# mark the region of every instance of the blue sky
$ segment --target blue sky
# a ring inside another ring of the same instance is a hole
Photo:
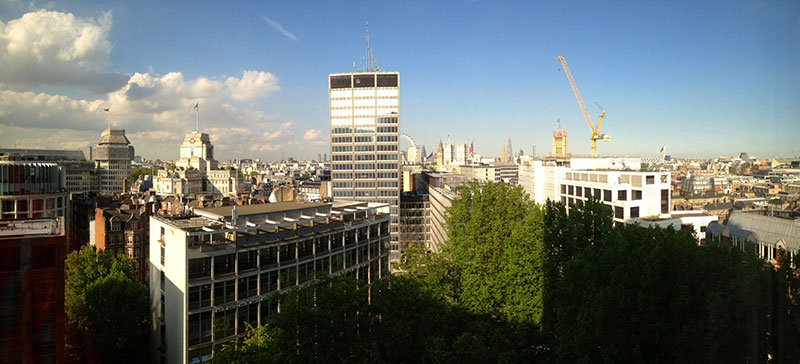
[[[401,72],[401,129],[431,151],[440,138],[474,141],[477,153],[496,157],[510,135],[515,149],[524,148],[527,155],[535,143],[539,157],[549,152],[551,132],[558,118],[569,133],[569,152],[587,155],[589,131],[556,56],[565,56],[593,119],[600,113],[592,101],[597,100],[607,110],[603,128],[614,140],[599,144],[600,155],[655,156],[663,144],[672,156],[709,157],[746,151],[754,156],[789,156],[800,149],[800,4],[796,1],[576,2],[393,1],[389,2],[241,2],[59,2],[32,4],[5,0],[0,6],[0,21],[7,24],[41,7],[95,23],[106,14],[111,20],[105,36],[112,47],[104,65],[93,70],[123,75],[180,73],[187,83],[200,78],[219,81],[245,79],[244,71],[269,73],[278,87],[262,88],[251,97],[203,97],[204,101],[220,100],[231,108],[211,111],[207,123],[219,128],[218,154],[221,159],[242,157],[281,158],[281,147],[288,156],[313,157],[328,150],[327,73],[352,71],[353,61],[364,62],[364,22],[369,21],[372,48],[381,68]],[[167,131],[193,128],[192,112],[175,112],[176,117],[130,114],[118,126],[132,130],[137,153],[149,158],[176,159],[179,142],[173,138],[157,143],[159,127]],[[63,83],[28,85],[4,83],[0,74],[0,90],[11,90],[0,98],[12,99],[11,91],[64,96],[72,100],[113,102],[114,97],[81,85]],[[31,121],[27,129],[24,115],[11,120],[0,112],[0,145],[42,143],[48,131],[46,122]],[[254,135],[242,136],[256,147],[242,148],[224,127],[229,123],[233,128],[258,130]],[[87,144],[96,141],[100,128],[79,131]],[[270,144],[259,144],[259,135],[273,135]],[[76,148],[78,143],[55,143]],[[54,124],[51,133],[64,129]]]

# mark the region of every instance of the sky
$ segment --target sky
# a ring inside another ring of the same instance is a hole
[[[552,130],[560,124],[569,134],[569,152],[580,156],[589,154],[589,130],[557,56],[566,58],[593,122],[601,113],[595,99],[607,112],[601,131],[613,138],[599,143],[599,155],[656,157],[662,145],[673,157],[704,158],[743,153],[766,157],[790,157],[800,151],[800,1],[687,1],[683,2],[577,1],[516,2],[496,1],[277,2],[135,1],[50,1],[0,0],[0,147],[82,149],[95,144],[106,127],[123,128],[138,154],[148,159],[176,160],[184,133],[196,128],[195,104],[199,104],[199,128],[212,136],[217,159],[252,158],[267,160],[316,158],[329,150],[327,74],[353,71],[353,62],[364,65],[365,23],[369,21],[370,43],[380,69],[401,72],[400,130],[432,152],[440,140],[473,142],[476,153],[497,157],[510,136],[514,149],[543,156],[550,152]]]

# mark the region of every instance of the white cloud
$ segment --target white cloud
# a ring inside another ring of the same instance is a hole
[[[263,15],[262,16],[262,17],[271,27],[279,32],[288,38],[294,41],[298,41],[298,38],[292,33],[287,30],[279,23]]]
[[[303,136],[303,140],[309,143],[316,145],[323,145],[328,143],[327,135],[324,135],[320,129],[309,129],[305,131]]]
[[[277,77],[269,72],[254,70],[243,71],[241,77],[212,77],[202,76],[187,80],[180,71],[161,75],[151,72],[124,75],[121,83],[110,87],[97,79],[118,75],[113,73],[103,73],[102,68],[109,65],[111,14],[107,13],[95,20],[81,20],[71,14],[47,11],[35,11],[5,24],[0,21],[0,142],[3,146],[18,145],[27,147],[83,149],[96,143],[107,124],[124,129],[139,155],[154,159],[170,160],[178,157],[179,147],[185,133],[195,129],[197,115],[192,108],[199,102],[199,130],[210,134],[220,159],[245,157],[256,158],[279,158],[281,148],[291,147],[296,150],[310,144],[296,135],[294,122],[281,119],[279,113],[269,113],[253,108],[254,104],[235,106],[236,102],[257,100],[280,89]],[[105,88],[101,96],[80,99],[41,91],[38,87],[62,84],[96,89]],[[110,105],[110,112],[102,111]]]
[[[228,89],[232,100],[237,101],[251,101],[263,97],[270,92],[279,90],[278,79],[272,74],[267,72],[250,70],[243,73],[242,78],[238,79],[233,77],[228,77],[225,81],[225,85]]]
[[[40,10],[25,14],[21,18],[12,20],[6,24],[0,23],[0,82],[10,84],[18,89],[31,90],[42,85],[75,86],[97,93],[109,92],[123,86],[127,82],[128,76],[124,74],[103,71],[104,67],[110,65],[110,53],[113,47],[108,38],[112,23],[112,16],[110,12],[105,13],[97,19],[78,19],[73,14],[54,11]]]

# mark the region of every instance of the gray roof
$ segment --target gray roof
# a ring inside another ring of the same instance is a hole
[[[100,140],[98,141],[98,145],[109,144],[121,144],[126,145],[131,144],[125,135],[125,129],[107,129],[102,132]]]
[[[773,245],[782,240],[784,241],[788,250],[795,250],[800,249],[800,219],[793,219],[763,215],[762,213],[758,213],[738,211],[733,211],[726,225],[716,224],[709,224],[708,231],[713,234],[729,236],[741,240],[748,240],[769,245]]]

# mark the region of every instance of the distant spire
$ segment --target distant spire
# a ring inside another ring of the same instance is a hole
[[[370,50],[369,37],[368,20],[366,23],[366,51],[365,56],[366,70],[369,71],[371,61],[370,58]]]

